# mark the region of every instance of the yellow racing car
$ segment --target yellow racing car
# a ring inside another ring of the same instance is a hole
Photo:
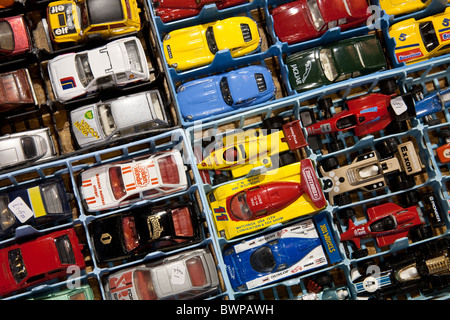
[[[49,27],[49,32],[52,39],[55,43],[72,42],[81,42],[87,40],[90,36],[99,35],[106,39],[113,37],[120,36],[139,31],[141,27],[139,12],[141,11],[138,7],[136,0],[80,0],[76,1],[64,0],[50,3],[47,8],[47,19]]]
[[[389,28],[389,36],[396,40],[395,53],[396,58],[399,63],[404,62],[410,64],[419,62],[450,52],[450,6],[444,12],[418,20],[413,18],[405,20],[395,24]]]
[[[233,17],[206,24],[193,26],[175,30],[167,34],[163,40],[164,53],[168,65],[178,71],[182,71],[210,64],[218,51],[228,49],[233,58],[243,56],[259,50],[261,41],[259,31],[256,22],[252,19],[248,17]]]
[[[424,9],[433,1],[431,0],[380,0],[379,3],[380,7],[389,15],[399,15],[416,12]]]
[[[288,221],[301,216],[313,214],[326,207],[326,201],[312,163],[309,158],[304,160],[252,177],[234,181],[220,186],[208,194],[208,199],[216,228],[219,236],[228,239],[254,232],[272,225]]]

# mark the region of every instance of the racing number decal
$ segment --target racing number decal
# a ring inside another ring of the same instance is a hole
[[[227,215],[224,207],[220,206],[220,207],[214,209],[214,213],[216,214],[220,214],[221,215],[216,215],[216,220],[219,221],[228,221],[228,215]]]
[[[442,26],[447,27],[438,31],[440,38],[441,42],[447,41],[450,40],[450,27],[449,29],[450,23],[450,19],[446,18],[442,20]]]

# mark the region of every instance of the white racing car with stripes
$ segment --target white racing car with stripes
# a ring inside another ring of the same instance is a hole
[[[81,182],[80,191],[83,202],[87,211],[94,212],[121,207],[146,199],[154,198],[187,189],[188,185],[186,174],[182,156],[179,150],[172,150],[157,153],[119,162],[97,166],[81,172]]]

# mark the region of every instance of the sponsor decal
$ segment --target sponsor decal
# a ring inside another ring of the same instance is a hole
[[[420,49],[421,48],[417,48],[405,51],[404,51],[400,53],[396,53],[397,59],[399,62],[403,62],[418,58],[424,56],[424,55]]]
[[[439,34],[441,41],[442,42],[450,40],[450,31],[449,31],[447,32],[446,32]]]
[[[100,136],[97,131],[95,131],[83,118],[81,121],[77,121],[72,125],[76,128],[86,137],[90,134],[91,135],[95,138],[99,140]],[[91,111],[89,111],[84,115],[87,119],[86,114]]]
[[[76,87],[76,83],[73,77],[68,77],[60,79],[60,82],[63,90],[68,90]]]
[[[133,167],[133,172],[137,186],[142,188],[143,187],[147,186],[152,182],[150,176],[150,174],[147,168],[143,166],[138,165],[138,166]]]
[[[93,119],[93,114],[92,110],[88,110],[90,111],[87,111],[84,115],[85,118],[89,120]]]

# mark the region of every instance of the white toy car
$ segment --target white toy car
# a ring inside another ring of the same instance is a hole
[[[100,211],[125,206],[146,199],[160,197],[164,195],[187,189],[188,183],[182,156],[179,150],[171,150],[120,162],[113,163],[91,168],[85,171],[81,172],[81,183],[80,190],[81,196],[87,210],[90,212]]]
[[[135,37],[129,37],[111,42],[101,47],[76,53],[71,53],[60,55],[48,62],[48,71],[53,91],[57,100],[64,102],[79,97],[91,94],[102,89],[115,86],[120,87],[139,81],[146,81],[150,79],[148,65],[145,53],[142,45],[139,39]]]
[[[168,120],[159,90],[151,90],[151,91],[135,94],[81,107],[71,111],[70,116],[72,131],[77,143],[81,148],[100,143],[117,137],[121,137],[151,130],[151,129],[164,128],[169,126]]]
[[[211,253],[205,249],[196,249],[165,258],[159,261],[128,268],[109,275],[106,280],[105,289],[108,300],[152,300],[173,299],[182,300],[198,298],[218,292],[219,282],[216,267]]]
[[[0,169],[28,163],[33,164],[41,162],[52,158],[57,155],[53,141],[51,137],[51,133],[49,128],[32,130],[5,135],[0,137]]]

